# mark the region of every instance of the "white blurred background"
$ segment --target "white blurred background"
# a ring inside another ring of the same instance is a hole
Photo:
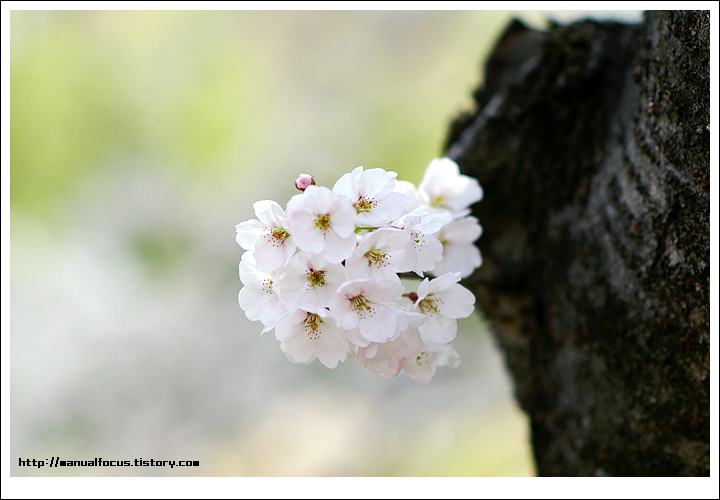
[[[259,338],[261,324],[249,322],[238,305],[240,248],[235,242],[235,224],[253,217],[252,202],[271,198],[285,206],[299,171],[314,173],[317,183],[328,186],[358,165],[397,171],[400,179],[418,182],[427,163],[439,154],[452,117],[471,107],[471,93],[481,79],[484,57],[513,14],[539,26],[547,13],[489,11],[247,12],[13,11],[11,22],[11,475],[234,476],[518,476],[534,474],[527,419],[514,402],[505,364],[480,313],[462,322],[455,347],[463,359],[459,369],[440,368],[431,386],[418,385],[403,374],[386,382],[348,362],[331,371],[318,363],[297,366],[286,359],[272,333]],[[19,468],[18,458],[49,459],[52,455],[64,460],[200,460],[199,468]],[[579,13],[555,13],[552,17],[569,20]]]

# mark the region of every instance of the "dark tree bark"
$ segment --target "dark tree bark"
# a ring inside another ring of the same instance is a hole
[[[543,32],[533,31],[516,22],[507,28],[487,64],[485,85],[475,93],[476,111],[454,121],[445,153],[457,161],[464,173],[476,177],[485,189],[485,199],[474,207],[485,231],[478,242],[485,263],[468,282],[486,315],[493,321],[516,382],[517,397],[531,419],[534,449],[539,475],[585,475],[648,476],[709,475],[709,241],[709,12],[648,12],[641,26],[585,21]]]

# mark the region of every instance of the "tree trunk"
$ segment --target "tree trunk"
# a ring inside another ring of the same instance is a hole
[[[493,322],[515,379],[518,400],[531,419],[534,449],[539,475],[580,475],[649,476],[709,475],[710,408],[709,349],[709,11],[648,12],[641,26],[585,21],[543,32],[533,31],[516,21],[508,27],[488,61],[484,87],[475,92],[476,111],[454,121],[445,153],[457,161],[463,172],[479,179],[486,196],[474,209],[485,230],[478,243],[485,263],[467,283],[477,296],[479,306]]]

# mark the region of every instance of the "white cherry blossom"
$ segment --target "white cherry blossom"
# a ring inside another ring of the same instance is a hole
[[[319,255],[306,252],[298,252],[290,261],[277,282],[276,290],[281,300],[287,309],[291,310],[301,306],[328,306],[338,287],[347,280],[347,274],[344,267],[340,264],[327,262],[324,258]]]
[[[438,366],[449,366],[455,369],[460,363],[460,357],[454,348],[449,345],[440,345],[427,348],[404,358],[402,362],[402,368],[411,378],[417,382],[425,384],[429,384],[434,376]]]
[[[355,225],[356,213],[351,201],[348,197],[336,194],[325,187],[309,185],[303,193],[293,196],[287,205],[287,215],[296,244],[302,250],[322,255],[328,262],[339,263],[351,255],[356,245]]]
[[[403,227],[409,236],[409,251],[416,256],[416,265],[410,270],[424,278],[424,271],[433,271],[437,262],[443,258],[443,245],[436,235],[444,225],[450,223],[452,218],[450,213],[423,214],[427,207],[422,206],[404,216],[395,223]]]
[[[482,263],[481,253],[475,243],[482,233],[482,228],[475,216],[469,216],[457,219],[442,227],[436,235],[443,245],[442,259],[436,263],[432,273],[438,276],[450,272],[459,272],[462,279],[470,276]]]
[[[331,303],[330,309],[342,329],[352,331],[348,334],[350,340],[362,347],[367,346],[371,342],[383,343],[395,336],[398,319],[393,309],[398,307],[396,303],[394,308],[391,304],[398,301],[404,289],[400,284],[390,280],[380,281],[375,281],[371,279],[360,279],[347,282],[340,286]]]
[[[279,318],[276,328],[276,337],[281,343],[281,349],[291,361],[298,363],[310,363],[317,357],[323,365],[329,368],[335,368],[338,363],[346,359],[348,346],[343,332],[329,315],[326,309],[321,307],[301,307]]]
[[[401,282],[396,273],[410,271],[415,268],[417,259],[416,255],[412,248],[408,248],[410,241],[410,233],[399,229],[389,228],[381,228],[364,235],[353,253],[346,261],[345,265],[349,279],[362,279],[369,278],[377,281],[389,280]]]
[[[425,321],[417,328],[423,342],[429,343],[444,344],[451,341],[455,338],[457,330],[457,319],[469,316],[474,309],[475,297],[471,292],[458,283],[460,277],[460,273],[448,273],[432,280],[424,279],[415,294],[411,294],[411,298],[414,302],[410,310],[426,315]]]
[[[244,310],[247,318],[252,321],[260,320],[264,326],[261,334],[274,328],[279,317],[285,314],[286,310],[275,291],[274,282],[276,276],[257,270],[255,260],[251,252],[247,251],[243,254],[239,268],[240,279],[244,285],[240,291],[238,298],[240,307]]]
[[[258,269],[267,272],[271,272],[285,265],[293,255],[296,249],[294,240],[287,228],[288,224],[285,212],[277,202],[269,200],[260,200],[253,205],[257,219],[252,219],[241,223],[236,226],[236,240],[243,249],[253,252]]]
[[[430,162],[418,187],[419,194],[431,207],[445,209],[451,212],[455,216],[463,216],[470,212],[468,208],[472,204],[481,200],[483,196],[483,191],[476,179],[471,177],[460,174],[458,165],[449,158],[434,159]]]
[[[357,226],[365,226],[378,227],[386,224],[400,216],[408,203],[407,197],[393,190],[397,173],[393,172],[388,172],[382,169],[374,169],[364,170],[361,166],[356,168],[350,173],[343,175],[334,185],[333,192],[350,198],[357,213]]]

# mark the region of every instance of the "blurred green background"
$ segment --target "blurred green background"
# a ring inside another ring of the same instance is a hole
[[[237,304],[239,248],[234,240],[235,224],[253,217],[252,202],[271,198],[283,205],[294,193],[293,181],[300,171],[314,174],[318,183],[327,186],[358,165],[397,171],[400,178],[417,183],[429,161],[439,155],[451,118],[472,106],[471,93],[482,77],[481,62],[513,13],[502,11],[298,11],[12,11],[11,25],[11,451],[12,475],[211,475],[315,476],[533,475],[526,418],[514,403],[505,365],[480,314],[463,321],[455,345],[463,360],[458,370],[440,369],[431,386],[416,385],[404,374],[388,382],[347,362],[331,372],[318,364],[295,365],[286,360],[272,334],[259,338],[260,324],[248,322]],[[100,468],[36,469],[17,466],[17,457],[44,458],[51,456],[69,460],[106,459],[200,460],[201,468]],[[536,25],[545,17],[540,13],[514,13]]]

